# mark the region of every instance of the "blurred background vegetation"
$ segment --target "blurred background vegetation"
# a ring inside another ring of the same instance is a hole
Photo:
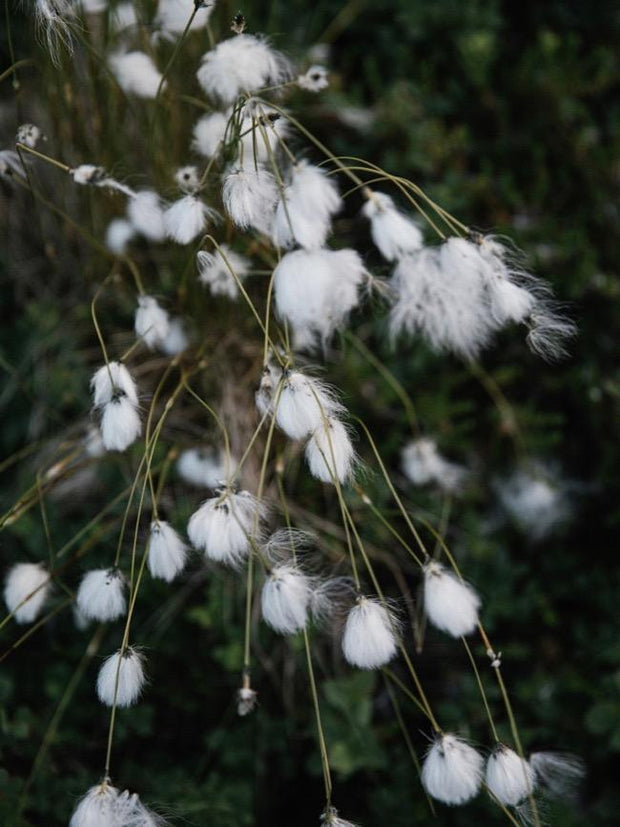
[[[514,439],[473,371],[448,356],[439,358],[418,342],[391,352],[379,323],[361,314],[355,333],[388,364],[412,396],[425,431],[452,457],[475,464],[479,480],[457,504],[448,522],[448,537],[467,576],[484,596],[485,623],[504,653],[505,674],[527,750],[554,748],[577,753],[587,762],[588,774],[577,803],[549,811],[549,822],[559,826],[614,825],[620,810],[617,764],[620,752],[620,637],[618,633],[620,13],[615,2],[254,2],[242,5],[251,31],[266,31],[276,46],[303,62],[312,44],[328,43],[332,87],[315,99],[301,94],[293,101],[299,117],[338,155],[358,155],[417,182],[440,204],[471,226],[510,235],[551,283],[580,326],[570,357],[554,367],[529,355],[519,333],[507,333],[481,360],[486,371],[501,387],[522,430],[528,454],[556,464],[572,485],[571,520],[538,544],[510,525],[494,530],[493,478],[515,465]],[[137,637],[151,650],[150,689],[132,713],[119,715],[112,774],[184,825],[315,825],[322,805],[322,786],[302,648],[258,628],[254,680],[261,702],[253,716],[237,719],[233,699],[239,681],[244,595],[229,576],[195,563],[179,586],[151,583],[142,595]],[[0,328],[0,446],[4,458],[25,452],[21,462],[2,466],[2,511],[32,484],[48,447],[72,422],[85,421],[91,368],[98,352],[88,313],[94,286],[108,273],[76,233],[26,195],[0,182],[3,246],[0,253],[4,323]],[[98,660],[116,645],[116,630],[77,632],[69,610],[55,616],[0,664],[0,821],[7,825],[63,825],[74,802],[100,776],[108,717],[92,693]],[[366,826],[502,824],[501,812],[482,799],[460,810],[439,809],[433,821],[381,676],[346,669],[329,647],[316,654],[336,788],[335,802],[345,816]],[[106,82],[96,66],[71,101],[35,43],[26,8],[8,6],[16,58],[35,57],[35,65],[19,73],[22,87],[16,96],[9,78],[1,86],[0,148],[10,147],[16,125],[23,120],[39,122],[50,137],[46,151],[69,162],[100,162],[113,171],[131,172],[123,130],[109,127],[123,117],[145,155],[139,172],[165,191],[170,165],[185,159],[189,138],[171,144],[174,161],[150,151],[139,132],[148,103],[98,107],[97,90]],[[334,350],[326,374],[339,387],[347,388],[347,407],[366,420],[393,469],[409,432],[398,397],[347,340]],[[475,682],[462,651],[438,634],[428,633],[419,668],[441,718],[479,743],[489,743]],[[63,546],[129,479],[129,459],[106,461],[84,497],[46,498],[46,513],[53,545]],[[47,559],[47,542],[38,506],[0,534],[2,567],[21,559]],[[88,536],[87,556],[66,575],[72,588],[81,570],[106,561],[114,547],[119,520]],[[110,210],[102,217],[97,197],[80,193],[69,206],[99,238]],[[105,302],[107,330],[131,329],[132,300],[129,290],[117,303]],[[180,527],[196,503],[196,494],[171,480],[174,520]],[[438,516],[442,504],[432,492],[405,489],[413,510]],[[424,751],[424,722],[403,705],[405,721],[418,752]],[[247,402],[260,369],[237,341],[230,344],[247,369]],[[329,507],[315,487],[298,485],[306,507],[320,515]],[[180,89],[205,44],[193,42],[193,61],[179,62],[171,83]],[[366,227],[355,221],[355,202],[341,227],[363,246]],[[388,508],[388,497],[378,477],[364,483],[376,502]],[[1,630],[3,654],[25,630],[11,623]],[[389,539],[378,527],[368,526],[367,541],[389,552]],[[39,752],[62,697],[67,699],[46,751]],[[238,6],[223,1],[216,17],[224,30]],[[224,305],[194,301],[206,324]],[[8,28],[1,27],[2,69],[9,66]],[[199,415],[187,426],[192,436],[209,438]],[[161,274],[164,293],[176,278],[174,265]],[[49,198],[55,193],[45,170],[41,182]],[[488,684],[495,711],[502,705]]]

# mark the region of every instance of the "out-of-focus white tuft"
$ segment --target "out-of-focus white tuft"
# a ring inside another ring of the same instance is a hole
[[[487,761],[485,775],[485,784],[490,794],[501,803],[507,806],[517,806],[534,791],[534,774],[528,762],[520,757],[515,751],[502,744],[497,744]]]
[[[161,31],[163,36],[172,39],[174,35],[183,34],[196,5],[198,6],[189,31],[194,31],[205,27],[215,6],[215,2],[196,4],[191,0],[159,0],[154,26]]]
[[[315,249],[323,246],[329,233],[331,225],[331,217],[341,209],[342,201],[335,184],[322,169],[303,161],[294,165],[291,171],[290,180],[283,193],[276,210],[272,233],[272,238],[276,246],[287,248],[297,245],[309,249]]]
[[[324,66],[318,65],[312,65],[307,69],[305,73],[297,76],[296,81],[297,85],[304,90],[316,93],[321,91],[329,86],[328,70]]]
[[[0,150],[0,176],[9,180],[16,176],[22,179],[26,179],[26,174],[22,160],[17,152],[13,150]]]
[[[145,678],[143,664],[143,655],[131,647],[127,647],[122,654],[120,650],[107,658],[100,669],[97,680],[97,694],[101,702],[110,707],[115,704],[119,707],[124,708],[133,705],[138,698],[145,683]]]
[[[334,484],[336,478],[341,484],[346,483],[353,475],[356,459],[355,453],[347,427],[335,417],[329,417],[327,423],[321,423],[314,432],[306,445],[305,454],[309,469],[312,475],[323,482]]]
[[[317,250],[297,250],[283,255],[274,272],[274,295],[278,315],[290,324],[295,335],[295,346],[299,349],[311,349],[318,344],[326,344],[337,330],[343,327],[350,313],[358,304],[360,287],[369,276],[357,251],[345,249],[336,251],[321,249]]]
[[[419,250],[423,244],[423,237],[421,231],[416,223],[397,209],[391,197],[386,194],[367,190],[367,201],[362,210],[365,217],[369,219],[371,226],[371,234],[373,241],[385,259],[392,261]]]
[[[164,214],[159,197],[155,191],[145,190],[135,193],[134,197],[129,200],[127,207],[127,213],[128,219],[136,230],[140,234],[150,241],[159,242],[164,240],[166,233]]]
[[[419,486],[433,483],[443,490],[452,493],[457,493],[462,487],[468,475],[468,471],[465,467],[448,461],[441,456],[434,440],[427,437],[411,440],[402,451],[402,464],[403,472],[412,483]]]
[[[168,331],[164,339],[160,343],[160,349],[167,355],[173,357],[183,352],[189,347],[190,341],[182,317],[171,318],[169,324]]]
[[[138,306],[135,316],[135,329],[136,335],[142,339],[148,348],[153,349],[158,346],[161,346],[168,334],[170,322],[168,313],[162,308],[154,297],[143,295],[138,296]]]
[[[121,218],[116,218],[111,221],[106,230],[105,243],[107,248],[113,253],[120,256],[124,255],[128,245],[135,235],[135,229],[129,221]]]
[[[162,579],[169,583],[181,572],[185,565],[187,556],[187,547],[179,535],[168,522],[156,520],[151,523],[148,551],[148,567],[152,577]]]
[[[243,281],[251,266],[250,261],[245,257],[237,253],[227,245],[222,243],[219,248],[210,253],[203,251],[197,252],[197,265],[199,273],[199,280],[208,287],[212,295],[225,295],[234,300],[238,298],[239,292],[237,281],[230,270],[232,269],[239,281]]]
[[[351,664],[363,669],[375,669],[385,665],[396,655],[397,647],[396,633],[398,625],[394,616],[379,600],[362,596],[358,598],[357,604],[349,611],[342,640],[342,648],[345,659]]]
[[[177,471],[184,481],[194,486],[214,489],[229,483],[236,469],[237,464],[235,459],[231,457],[227,462],[225,452],[210,447],[185,449],[180,455],[176,465]]]
[[[207,158],[211,158],[222,148],[226,133],[229,117],[228,113],[213,112],[205,115],[198,120],[194,126],[193,131],[193,136],[192,147],[194,151]]]
[[[237,714],[243,718],[253,711],[257,703],[257,692],[248,687],[243,687],[238,690],[236,698],[237,704]]]
[[[142,434],[142,425],[139,414],[133,402],[125,395],[116,395],[104,405],[101,420],[101,431],[103,443],[106,449],[110,451],[124,451]]]
[[[473,588],[439,563],[432,561],[424,566],[424,605],[425,611],[431,623],[439,629],[455,637],[459,637],[470,634],[474,631],[478,623],[478,612],[480,605],[480,600]]]
[[[280,634],[289,635],[302,630],[306,626],[313,587],[312,580],[297,566],[293,564],[282,564],[272,568],[268,575],[262,588],[261,599],[262,614],[265,622]]]
[[[278,85],[287,79],[290,73],[289,65],[284,56],[272,49],[265,39],[249,34],[242,33],[221,42],[213,49],[205,54],[197,74],[199,83],[208,96],[226,106],[231,105],[241,93],[250,93],[258,91],[261,87]]]
[[[140,51],[117,52],[109,56],[108,60],[110,68],[121,88],[127,94],[133,94],[144,99],[155,99],[162,79],[162,75],[155,65],[151,57],[145,53]],[[161,88],[166,86],[165,80]]]
[[[530,755],[530,766],[534,774],[536,784],[540,786],[548,796],[559,799],[569,799],[574,796],[576,787],[585,774],[585,765],[579,757],[570,754],[550,752],[535,752]]]
[[[194,194],[187,194],[173,203],[165,210],[164,219],[167,236],[179,244],[188,244],[205,231],[208,221],[216,217],[217,213],[209,207]]]
[[[51,587],[51,577],[43,564],[35,563],[19,563],[12,566],[8,572],[5,583],[4,592],[4,599],[8,610],[13,616],[16,622],[20,624],[32,623],[40,613],[50,593]]]
[[[224,179],[222,195],[225,209],[235,224],[242,229],[254,228],[263,233],[267,233],[270,228],[272,217],[278,197],[278,189],[274,176],[268,171],[259,165],[246,168],[242,167],[235,167],[228,171]]]
[[[570,516],[569,503],[566,488],[555,470],[539,461],[530,461],[507,478],[496,482],[495,487],[501,505],[520,530],[534,541],[541,541]]]
[[[421,779],[426,792],[432,797],[448,805],[462,805],[477,795],[481,786],[483,773],[483,758],[475,749],[456,736],[448,734],[438,736],[429,750],[422,766]]]
[[[191,517],[188,524],[188,536],[194,547],[203,551],[209,559],[232,566],[237,566],[246,558],[251,548],[251,541],[259,540],[260,522],[263,512],[261,504],[250,493],[243,491],[236,493],[226,491],[204,502]]]
[[[78,608],[85,618],[104,622],[116,620],[126,612],[125,579],[118,568],[92,570],[85,574],[79,586],[76,599]]]

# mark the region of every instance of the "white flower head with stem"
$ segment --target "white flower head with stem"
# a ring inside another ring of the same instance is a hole
[[[484,761],[481,755],[464,740],[452,734],[442,734],[436,737],[427,754],[422,766],[421,779],[426,792],[432,797],[446,804],[454,806],[465,804],[478,794],[482,783]]]
[[[397,655],[399,623],[393,610],[378,598],[359,596],[355,605],[348,613],[342,640],[342,648],[345,659],[352,665],[364,669],[377,669],[385,665]]]
[[[480,599],[474,589],[452,572],[436,561],[430,561],[424,565],[424,608],[429,621],[437,628],[455,637],[459,637],[471,634],[476,628],[478,624],[478,613],[480,605]]]
[[[98,675],[96,688],[99,699],[104,705],[111,707],[115,705],[121,708],[132,706],[137,700],[141,693],[146,681],[144,670],[144,656],[135,648],[129,645],[124,650],[120,650],[107,658],[101,667]]]

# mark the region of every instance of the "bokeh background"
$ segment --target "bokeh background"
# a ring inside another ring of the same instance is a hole
[[[463,568],[485,599],[485,623],[500,645],[523,741],[529,750],[554,748],[582,755],[589,771],[576,802],[551,806],[548,822],[564,827],[616,824],[620,805],[616,771],[620,748],[620,640],[618,622],[618,417],[620,407],[618,250],[620,246],[620,11],[614,2],[461,0],[351,2],[278,0],[243,4],[250,30],[267,32],[277,47],[307,63],[309,47],[330,65],[331,87],[318,97],[296,99],[297,114],[336,154],[362,156],[421,184],[433,198],[469,225],[510,235],[527,253],[534,270],[551,281],[580,328],[568,359],[550,366],[527,353],[520,334],[506,333],[481,361],[513,406],[529,454],[553,465],[570,487],[570,519],[538,543],[510,523],[497,523],[492,479],[515,466],[514,439],[476,376],[456,359],[435,356],[419,343],[391,351],[376,320],[356,318],[356,332],[391,368],[411,394],[426,432],[437,435],[446,454],[479,468],[478,482],[452,508],[448,536]],[[322,784],[301,648],[259,629],[256,640],[258,711],[238,720],[232,698],[238,683],[243,620],[242,595],[230,578],[195,564],[176,590],[152,583],[144,595],[138,627],[151,658],[149,690],[139,705],[119,718],[113,775],[171,816],[173,823],[227,827],[316,824],[322,804]],[[21,461],[0,465],[3,512],[32,484],[51,442],[88,416],[88,378],[98,350],[88,316],[93,287],[107,274],[78,235],[15,188],[0,181],[0,292],[4,321],[0,328],[0,449],[4,458],[23,452]],[[83,654],[95,630],[76,631],[70,610],[57,615],[0,663],[0,823],[8,825],[59,825],[100,772],[108,719],[93,698],[97,661],[113,646],[114,634],[103,630],[92,658]],[[321,694],[340,810],[366,826],[501,824],[501,814],[485,801],[431,816],[380,676],[351,672],[328,647],[320,655]],[[26,4],[19,9],[7,3],[16,58],[35,58],[20,74],[21,91],[16,95],[8,78],[0,84],[0,148],[9,147],[20,120],[40,122],[50,137],[46,151],[65,160],[93,160],[126,174],[143,152],[141,174],[163,182],[169,165],[183,161],[193,111],[161,129],[176,129],[168,153],[143,146],[140,115],[147,107],[97,97],[107,79],[95,66],[65,65],[60,79],[35,42]],[[347,406],[368,422],[392,468],[397,469],[408,426],[398,398],[351,345],[344,341],[327,364],[330,381],[349,390]],[[448,641],[429,633],[419,669],[444,721],[468,726],[474,740],[485,740],[484,713],[465,656]],[[71,538],[129,477],[124,462],[103,463],[89,491],[45,500],[50,534],[57,547]],[[40,510],[33,507],[0,534],[2,568],[19,559],[45,560],[48,551]],[[74,587],[83,568],[108,557],[115,534],[89,534],[88,555],[66,577]],[[82,195],[64,205],[98,233],[110,213]],[[122,292],[118,304],[104,306],[108,329],[131,329],[131,294]],[[191,513],[196,496],[175,481],[170,497],[179,520]],[[407,491],[419,512],[436,516],[440,504],[432,491]],[[196,93],[190,57],[180,63],[172,81]],[[419,752],[424,748],[423,722],[407,709],[406,723]],[[252,360],[234,340],[230,346],[245,362],[246,402],[252,399]],[[10,623],[0,633],[4,654],[25,630]],[[362,237],[354,206],[341,222],[345,232]],[[216,14],[223,31],[238,5],[222,2]],[[0,71],[10,64],[6,25],[2,24]],[[377,478],[366,483],[379,503],[388,499]],[[389,551],[387,536],[369,527],[371,542]],[[48,197],[56,193],[48,170],[40,178]],[[43,740],[64,696],[53,738]],[[69,77],[74,85],[70,103],[62,88]],[[202,303],[205,325],[215,310]],[[314,487],[314,508],[326,508]],[[231,368],[220,353],[222,377]],[[205,421],[190,424],[198,437]]]

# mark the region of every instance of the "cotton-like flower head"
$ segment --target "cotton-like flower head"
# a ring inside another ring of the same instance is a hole
[[[108,451],[124,451],[142,434],[142,425],[139,414],[134,403],[121,391],[115,394],[110,401],[104,405],[101,420],[101,431],[103,443]]]
[[[227,113],[217,112],[212,112],[201,117],[194,126],[193,133],[192,149],[206,158],[210,158],[220,151],[223,146],[230,117]]]
[[[329,85],[328,71],[324,66],[318,65],[313,65],[308,68],[306,72],[297,76],[296,82],[298,86],[304,90],[317,93],[328,87]]]
[[[249,687],[243,687],[237,691],[237,714],[242,717],[244,717],[254,710],[257,703],[257,693]]]
[[[328,418],[344,410],[343,406],[336,399],[334,393],[326,384],[315,378],[306,375],[298,371],[290,371],[285,374],[276,410],[276,423],[291,439],[301,439],[311,434],[328,420]]]
[[[194,486],[215,489],[230,482],[237,465],[236,460],[232,457],[227,461],[225,454],[221,450],[206,446],[201,448],[193,448],[184,450],[179,456],[176,466],[178,473],[184,481]]]
[[[185,565],[187,554],[187,547],[179,535],[168,522],[156,520],[151,523],[148,551],[148,566],[152,577],[162,579],[169,583],[181,572]]]
[[[132,94],[145,99],[155,99],[162,79],[162,75],[155,65],[151,57],[145,53],[140,51],[117,52],[108,58],[110,68],[123,91],[127,94]],[[162,89],[166,86],[165,80]]]
[[[318,343],[326,344],[335,332],[343,326],[350,312],[357,306],[359,299],[359,289],[368,276],[360,256],[353,250],[341,250],[335,251],[322,249],[318,250],[297,250],[283,255],[274,272],[274,296],[278,315],[291,325],[296,338],[296,346],[307,349]]]
[[[159,304],[155,298],[150,296],[142,295],[138,297],[138,306],[135,316],[135,329],[136,335],[142,339],[148,348],[153,349],[157,346],[162,344],[169,332],[169,314]]]
[[[413,484],[419,486],[433,483],[443,490],[452,493],[459,492],[468,474],[467,469],[460,465],[448,461],[441,456],[434,440],[427,437],[422,437],[409,442],[402,451],[402,465],[404,473]]]
[[[63,48],[72,53],[73,47],[73,42],[70,24],[75,17],[75,7],[67,0],[34,0],[34,9],[35,23],[39,37],[46,47],[54,66],[60,66],[60,53]]]
[[[199,83],[209,97],[225,105],[231,105],[241,93],[252,93],[263,87],[277,85],[283,82],[289,75],[289,64],[282,55],[271,48],[266,40],[249,34],[240,34],[220,42],[215,48],[205,54],[197,74]]]
[[[228,171],[224,179],[222,195],[225,208],[234,223],[242,229],[254,228],[261,232],[268,232],[278,196],[278,189],[274,176],[267,170],[259,165],[245,168],[237,166]]]
[[[540,541],[546,537],[569,516],[569,504],[565,485],[553,468],[538,461],[531,461],[505,479],[498,481],[495,486],[501,505],[520,530],[530,537],[533,541]]]
[[[18,127],[16,135],[16,142],[23,144],[31,148],[35,148],[43,136],[41,130],[35,124],[29,123],[25,123]]]
[[[463,740],[451,734],[444,734],[438,736],[429,750],[422,766],[421,779],[426,792],[432,797],[448,805],[462,805],[477,795],[481,786],[483,773],[483,758],[477,751]]]
[[[518,806],[524,799],[532,794],[534,789],[534,774],[528,762],[520,757],[515,751],[502,744],[497,744],[487,761],[485,775],[485,784],[490,794],[501,803],[507,806]]]
[[[263,618],[268,625],[280,634],[289,635],[302,630],[307,623],[313,588],[313,581],[295,564],[282,564],[272,568],[265,581],[261,595],[261,605]]]
[[[356,827],[358,826],[349,821],[339,817],[338,812],[333,806],[329,806],[322,814],[320,820],[322,825],[326,825],[326,827]]]
[[[373,241],[385,259],[393,261],[418,250],[423,246],[423,240],[422,233],[416,223],[397,209],[391,197],[384,193],[365,190],[368,199],[362,210],[365,217],[369,219],[371,226],[371,234]]]
[[[238,139],[240,143],[238,155],[238,164],[250,169],[261,163],[267,165],[271,163],[273,158],[278,152],[281,139],[286,138],[289,131],[289,123],[281,112],[261,102],[249,100],[241,110],[238,127]],[[232,140],[236,140],[237,136],[231,136]]]
[[[306,445],[305,454],[309,469],[312,475],[323,482],[333,484],[336,478],[342,485],[351,478],[355,466],[356,456],[347,427],[335,417],[329,417],[326,423],[321,423],[313,433]]]
[[[115,705],[122,708],[131,706],[136,702],[143,688],[145,681],[145,677],[143,665],[143,655],[129,645],[124,652],[118,651],[106,659],[100,669],[97,680],[97,695],[102,703],[111,707]]]
[[[478,623],[478,612],[480,605],[480,600],[473,588],[439,563],[432,561],[424,566],[424,605],[425,611],[431,623],[439,629],[455,637],[459,637],[470,634],[474,631]]]
[[[69,827],[115,827],[117,824],[115,808],[120,791],[112,786],[105,780],[102,784],[91,787],[78,804],[71,817]]]
[[[120,256],[124,255],[127,249],[128,244],[135,237],[135,229],[129,221],[121,218],[116,218],[111,221],[106,230],[105,241],[106,247],[113,253]]]
[[[103,622],[115,620],[126,612],[125,581],[119,569],[115,568],[91,570],[84,575],[77,592],[77,607],[86,618]]]
[[[190,194],[196,193],[200,188],[200,177],[198,168],[194,165],[186,165],[176,170],[174,177],[175,182],[181,191]]]
[[[345,659],[354,666],[364,669],[375,669],[384,666],[397,654],[397,621],[391,612],[377,599],[362,596],[358,598],[356,605],[348,612],[342,643],[342,647]]]
[[[551,798],[568,800],[574,795],[576,787],[585,774],[585,768],[583,762],[579,757],[565,753],[545,752],[535,752],[530,755],[529,764],[534,774],[535,784]]]
[[[165,210],[164,219],[167,236],[180,244],[188,244],[204,232],[208,221],[216,217],[217,213],[211,209],[195,194],[188,194],[173,203]]]
[[[255,497],[244,491],[236,493],[226,489],[222,494],[205,501],[189,520],[188,529],[189,538],[195,548],[203,550],[209,559],[233,566],[239,565],[251,550],[251,538],[256,539],[262,515],[262,507]]]
[[[245,257],[237,253],[226,244],[222,244],[211,253],[204,251],[197,252],[197,263],[199,274],[199,280],[208,287],[212,295],[225,295],[234,300],[238,298],[239,292],[237,280],[243,281],[251,266],[250,261]],[[233,276],[231,268],[237,278]]]
[[[288,248],[298,245],[308,249],[316,249],[323,246],[330,230],[331,218],[342,207],[342,200],[335,184],[322,169],[302,161],[294,165],[291,171],[290,182],[286,187],[276,209],[272,233],[273,242],[278,246]]]
[[[127,217],[136,231],[150,241],[157,242],[164,240],[166,233],[164,214],[159,197],[155,191],[145,190],[136,193],[129,201],[127,207]]]
[[[136,384],[124,364],[120,362],[112,361],[97,370],[91,380],[91,387],[93,391],[93,403],[95,407],[101,407],[108,403],[121,392],[135,405],[139,404]]]
[[[154,24],[157,29],[161,30],[163,36],[170,39],[175,35],[179,35],[183,33],[195,8],[194,0],[159,0]],[[205,27],[215,6],[215,2],[199,3],[189,31],[194,31]]]
[[[11,567],[6,578],[4,590],[4,599],[8,610],[13,616],[16,622],[21,624],[32,623],[40,613],[49,595],[51,587],[51,579],[49,573],[43,565],[38,563],[18,563]]]

